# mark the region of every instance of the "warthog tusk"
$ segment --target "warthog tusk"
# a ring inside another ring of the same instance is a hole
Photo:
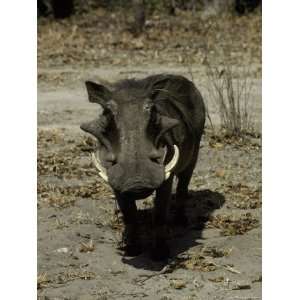
[[[107,182],[108,182],[108,178],[107,173],[105,168],[101,166],[101,164],[99,160],[95,155],[95,153],[91,153],[91,157],[92,161],[99,172],[100,177],[101,177]]]
[[[169,163],[165,166],[165,180],[167,180],[168,179],[170,175],[172,170],[173,170],[177,163],[179,158],[179,150],[177,146],[175,145],[173,145],[174,149],[174,153],[173,157]]]

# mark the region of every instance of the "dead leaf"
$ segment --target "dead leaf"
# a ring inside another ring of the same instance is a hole
[[[225,170],[223,169],[218,169],[216,172],[216,176],[219,177],[224,177],[225,175]]]
[[[85,243],[81,242],[80,252],[85,252],[83,253],[91,252],[95,250],[95,246],[92,239],[87,243]]]
[[[183,280],[179,279],[172,279],[170,283],[171,287],[175,288],[176,289],[181,289],[186,287],[186,283]]]

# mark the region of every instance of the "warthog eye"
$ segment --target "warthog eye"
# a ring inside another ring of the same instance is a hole
[[[111,114],[116,117],[118,114],[118,107],[117,103],[113,100],[109,100],[111,101],[108,101],[105,108],[106,112]]]
[[[148,113],[151,113],[154,106],[152,102],[148,101],[150,102],[145,103],[143,107],[144,111]]]

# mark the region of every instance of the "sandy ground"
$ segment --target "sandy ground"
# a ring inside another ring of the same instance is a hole
[[[193,196],[188,203],[189,227],[184,230],[171,226],[170,241],[172,256],[167,263],[155,263],[150,260],[147,252],[135,258],[124,257],[118,248],[122,229],[121,217],[115,210],[115,201],[110,190],[97,176],[87,154],[92,149],[94,141],[79,130],[79,124],[95,117],[99,111],[98,105],[89,104],[83,83],[85,79],[108,80],[113,81],[117,79],[163,72],[179,73],[190,77],[185,68],[162,68],[153,65],[148,71],[133,67],[129,69],[123,68],[73,70],[63,69],[39,69],[38,111],[38,299],[205,299],[227,299],[261,299],[261,139],[251,137],[241,141],[212,136],[210,128],[204,136],[199,159],[191,184]],[[146,249],[150,239],[151,224],[150,220],[151,198],[139,202],[141,225]],[[257,132],[261,127],[261,80],[253,78],[252,105]],[[195,82],[204,95],[214,124],[218,124],[216,108],[205,90],[206,80],[202,70],[193,68]],[[50,77],[54,78],[57,74],[64,78],[65,82],[59,84],[53,80],[43,80]]]

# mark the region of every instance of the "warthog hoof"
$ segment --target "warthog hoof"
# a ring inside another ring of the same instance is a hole
[[[123,247],[124,255],[126,256],[130,256],[132,257],[140,255],[142,252],[142,247],[140,245],[136,244],[128,244]]]

